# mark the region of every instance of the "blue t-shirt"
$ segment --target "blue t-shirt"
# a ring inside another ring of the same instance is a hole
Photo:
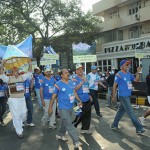
[[[78,95],[82,102],[85,102],[89,100],[90,98],[88,92],[89,94],[89,87],[88,82],[84,82],[84,84],[76,91]],[[83,81],[80,77],[76,76],[71,80],[74,82],[75,87]]]
[[[69,110],[67,109],[72,109],[74,105],[75,96],[74,93],[74,85],[72,81],[70,80],[69,79],[68,83],[66,83],[61,80],[59,81],[55,84],[55,87],[54,94],[57,94],[58,98],[58,108],[61,109],[65,109]]]
[[[56,75],[55,78],[57,82],[61,80],[61,79],[60,75]]]
[[[32,80],[28,79],[24,81],[24,83],[25,95],[24,93],[25,98],[30,97],[30,89],[31,81]]]
[[[46,100],[50,101],[51,98],[54,91],[54,85],[56,82],[55,78],[52,76],[51,77],[48,81],[48,79],[44,77],[41,81],[41,86],[39,87],[43,88],[43,98]]]
[[[132,88],[132,81],[136,80],[135,79],[135,78],[130,72],[124,73],[121,71],[119,71],[115,76],[115,81],[114,82],[118,84],[119,96],[124,96],[122,97],[131,96]]]
[[[38,74],[34,74],[35,82],[35,89],[40,89],[40,79],[41,81],[44,77],[44,75],[43,74],[39,74],[38,76]]]
[[[3,84],[4,85],[0,85],[0,98],[5,97],[6,97],[5,92],[7,89],[7,87]]]
[[[87,79],[89,84],[89,89],[98,90],[98,82],[100,81],[100,77],[97,73],[93,74],[92,72],[87,75]]]

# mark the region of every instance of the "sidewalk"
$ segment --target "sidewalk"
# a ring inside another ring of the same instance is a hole
[[[129,118],[125,115],[122,119],[120,123],[120,127],[123,128],[123,133],[110,130],[110,125],[112,122],[116,113],[116,111],[112,109],[106,107],[106,100],[99,100],[103,117],[101,118],[96,117],[94,107],[92,110],[92,116],[91,125],[92,135],[85,135],[80,133],[81,124],[78,128],[80,140],[83,145],[79,150],[124,150],[122,149],[129,150],[135,149],[138,150],[150,150],[150,117],[147,118],[146,126],[146,130],[145,134],[148,136],[139,136],[135,133],[135,129],[132,124]],[[4,127],[0,127],[0,150],[56,150],[73,150],[74,147],[70,138],[68,134],[65,136],[70,140],[66,143],[61,141],[56,140],[55,136],[58,132],[59,126],[59,119],[57,119],[57,129],[53,130],[46,127],[42,127],[41,121],[40,121],[43,115],[43,111],[38,111],[36,100],[34,103],[34,119],[35,127],[24,127],[24,134],[25,136],[23,140],[17,139],[12,123],[11,117],[9,111],[6,115],[5,122],[8,124]],[[142,106],[138,109],[134,109],[137,116],[141,116],[145,112],[148,107]]]

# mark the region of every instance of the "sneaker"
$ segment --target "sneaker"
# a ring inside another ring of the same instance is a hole
[[[31,127],[35,127],[35,124],[33,123],[29,123],[31,124],[26,123],[27,126]]]
[[[89,130],[81,130],[81,133],[84,134],[91,134],[93,133]]]
[[[144,127],[145,123],[145,118],[143,117],[139,117],[139,120],[142,126],[143,125]]]
[[[75,148],[80,148],[78,147],[82,146],[82,142],[81,144],[79,141],[75,142],[74,147]]]
[[[56,135],[56,139],[58,140],[67,141],[69,140],[64,137],[65,136]]]
[[[143,130],[139,131],[136,131],[137,135],[139,135],[145,132],[144,128]]]
[[[49,128],[52,129],[56,129],[56,126],[54,125],[49,125]]]
[[[110,129],[112,130],[121,132],[123,130],[120,128],[111,126]]]
[[[4,128],[5,124],[4,122],[3,122],[1,122],[1,126],[3,126]]]
[[[23,139],[24,138],[23,134],[17,134],[17,136],[19,139]]]
[[[95,115],[98,117],[102,117],[102,115],[100,114]]]

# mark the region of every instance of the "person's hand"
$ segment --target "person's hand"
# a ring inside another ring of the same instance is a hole
[[[42,106],[45,107],[45,102],[46,101],[42,100]]]
[[[82,108],[82,102],[80,101],[78,105],[78,106]]]
[[[139,67],[137,69],[137,73],[141,72],[141,69],[143,68]]]
[[[50,108],[49,107],[48,112],[49,115],[53,114],[53,112],[52,108]]]
[[[82,75],[82,80],[85,82],[88,80],[83,76]]]

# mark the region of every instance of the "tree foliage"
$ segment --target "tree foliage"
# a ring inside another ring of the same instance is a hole
[[[100,28],[97,26],[98,22],[97,18],[93,17],[91,13],[84,14],[81,9],[81,0],[0,0],[0,16],[1,20],[0,25],[0,33],[2,36],[0,43],[9,44],[13,44],[17,42],[21,41],[30,34],[32,34],[34,38],[34,43],[35,48],[34,55],[39,61],[41,52],[43,46],[47,46],[51,43],[56,47],[58,46],[62,50],[68,51],[67,47],[73,43],[67,43],[70,42],[75,42],[82,41],[90,44],[94,40],[95,36],[99,35]],[[68,41],[66,43],[65,40],[67,36]],[[37,43],[35,40],[38,37]],[[61,40],[64,44],[60,43]],[[57,38],[52,38],[55,36]],[[65,45],[64,47],[61,45]],[[56,43],[56,45],[53,44]],[[59,42],[59,46],[58,45]]]

